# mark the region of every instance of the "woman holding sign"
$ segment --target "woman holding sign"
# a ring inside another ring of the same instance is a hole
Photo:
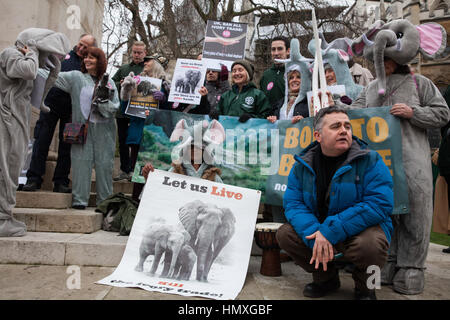
[[[275,105],[276,109],[273,115],[266,118],[273,123],[278,120],[291,120],[293,124],[309,116],[309,111],[306,97],[300,101],[299,96],[300,87],[301,83],[301,79],[300,70],[295,69],[287,71],[288,87],[288,94],[284,101],[280,101]]]
[[[167,98],[169,89],[164,68],[168,65],[168,60],[164,57],[158,54],[144,57],[144,68],[140,76],[155,78],[162,80],[161,90],[153,91],[153,99],[159,102],[159,108],[163,109],[167,109]],[[145,118],[130,116],[130,122],[126,143],[130,148],[131,152],[130,157],[130,164],[133,172],[137,159],[145,122]],[[133,72],[125,78],[121,88],[121,99],[125,101],[129,100],[132,91],[137,85]],[[143,185],[141,184],[135,183],[133,187],[133,199],[138,200],[139,194],[141,193]],[[148,115],[148,109],[145,114]]]
[[[254,67],[247,60],[237,60],[231,66],[232,89],[224,93],[221,97],[216,109],[210,113],[210,118],[217,119],[219,115],[238,116],[240,122],[245,122],[250,118],[265,118],[270,115],[272,109],[268,99],[262,91],[256,88],[256,87],[252,82],[254,71]]]

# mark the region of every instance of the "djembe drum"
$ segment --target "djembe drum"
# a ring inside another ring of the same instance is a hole
[[[256,223],[255,237],[255,241],[258,246],[263,250],[261,266],[260,271],[261,274],[267,276],[281,276],[280,248],[276,239],[276,233],[278,229],[282,224],[280,223]]]

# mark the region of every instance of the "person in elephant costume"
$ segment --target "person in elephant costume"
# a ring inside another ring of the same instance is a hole
[[[46,81],[40,107],[43,112],[51,111],[43,102],[46,95],[53,85],[61,68],[61,61],[71,48],[68,38],[63,34],[48,29],[30,28],[23,31],[18,35],[15,45],[4,49],[0,54],[0,185],[0,237],[21,236],[26,235],[26,225],[12,217],[12,210],[16,203],[16,191],[18,187],[18,179],[25,160],[29,141],[29,130],[31,114],[30,103],[35,80],[38,73],[38,68],[44,68],[50,71],[50,75]]]
[[[378,20],[365,34],[352,42],[351,49],[355,55],[362,56],[374,62],[377,78],[365,88],[351,106],[358,108],[392,106],[390,113],[400,119],[402,131],[402,158],[407,180],[409,200],[409,213],[393,216],[394,232],[389,251],[388,261],[381,273],[381,284],[392,285],[395,291],[404,294],[419,294],[423,292],[425,282],[424,271],[429,244],[433,209],[433,184],[430,150],[426,129],[439,128],[445,125],[450,119],[449,109],[438,89],[428,78],[411,72],[407,64],[413,60],[419,52],[427,59],[435,59],[445,50],[447,38],[444,28],[435,22],[416,26],[406,20],[400,19],[387,23]]]

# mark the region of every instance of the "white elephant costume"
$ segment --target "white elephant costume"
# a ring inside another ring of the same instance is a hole
[[[443,127],[450,119],[448,106],[436,86],[426,77],[419,75],[394,73],[386,77],[383,58],[388,57],[400,65],[408,64],[420,51],[428,60],[434,58],[444,50],[446,45],[446,32],[440,25],[433,23],[415,26],[406,20],[395,20],[385,24],[379,20],[367,33],[352,43],[353,53],[374,61],[377,78],[366,87],[357,100],[353,102],[352,107],[368,107],[391,106],[397,103],[404,103],[413,109],[412,119],[400,118],[402,131],[402,156],[408,186],[409,204],[409,213],[393,216],[394,232],[389,253],[388,262],[382,270],[382,284],[392,284],[395,291],[405,294],[420,294],[424,287],[424,269],[429,243],[433,209],[432,195],[433,189],[430,150],[426,129]]]
[[[73,174],[72,189],[72,193],[73,197],[72,206],[76,205],[87,206],[90,194],[92,169],[95,165],[96,179],[97,205],[108,197],[113,193],[113,186],[112,179],[115,149],[116,131],[115,119],[114,116],[119,107],[119,100],[117,90],[113,81],[108,78],[108,87],[114,90],[114,95],[111,100],[102,103],[98,103],[98,113],[94,111],[91,115],[86,142],[84,145],[78,144],[73,144],[71,148],[71,158]],[[59,74],[54,86],[70,94],[72,102],[72,123],[85,123],[89,116],[95,85],[94,78],[87,73],[83,73],[75,70],[75,71],[64,72]],[[47,73],[40,68],[39,73],[45,77]]]
[[[29,139],[29,131],[31,112],[31,95],[39,67],[50,69],[50,75],[45,85],[41,106],[41,110],[49,112],[49,108],[43,105],[43,99],[50,89],[60,69],[60,61],[71,49],[69,41],[65,35],[46,29],[30,28],[21,32],[17,38],[16,45],[5,49],[0,54],[0,182],[0,236],[4,237],[13,236],[22,236],[26,234],[26,225],[12,218],[12,210],[16,202],[16,191],[18,187],[18,179],[25,160]],[[28,47],[28,52],[24,55],[18,48]]]

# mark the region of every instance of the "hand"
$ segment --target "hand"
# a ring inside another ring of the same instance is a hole
[[[292,118],[292,124],[294,124],[298,122],[299,121],[304,118],[303,116],[299,115],[295,116]]]
[[[313,249],[313,254],[309,264],[312,264],[315,260],[315,269],[318,269],[321,262],[323,265],[323,270],[327,272],[327,263],[333,260],[334,256],[334,251],[333,247],[329,241],[318,231],[306,237],[308,240],[315,239],[315,243]]]
[[[252,115],[248,114],[249,113],[245,113],[240,116],[238,121],[242,123],[243,123],[247,122],[251,117],[252,119]]]
[[[328,96],[328,104],[330,107],[335,105],[333,98],[332,99],[332,94],[328,91],[326,91],[326,95]],[[321,102],[322,96],[322,92],[320,91],[318,92],[319,102]],[[311,96],[311,106],[315,105],[314,104],[314,98],[315,97]]]
[[[277,121],[277,117],[275,116],[270,116],[266,118],[268,119],[267,120],[271,122],[271,123],[275,123]]]
[[[407,119],[411,119],[413,117],[414,113],[413,109],[407,105],[403,103],[396,103],[398,104],[394,104],[390,111],[391,114],[398,117]]]
[[[153,98],[158,101],[163,101],[165,96],[164,97],[164,93],[160,91],[155,91],[153,94]]]
[[[147,182],[148,176],[150,171],[153,172],[154,172],[154,168],[152,164],[150,163],[146,163],[142,171],[144,177]]]
[[[150,111],[151,110],[147,109],[145,111],[145,115],[147,118],[150,114]]]
[[[209,116],[211,119],[212,121],[212,119],[219,120],[219,113],[217,109],[213,109],[209,114]]]
[[[203,96],[207,95],[208,93],[208,91],[206,87],[202,86],[199,90],[199,93]]]

